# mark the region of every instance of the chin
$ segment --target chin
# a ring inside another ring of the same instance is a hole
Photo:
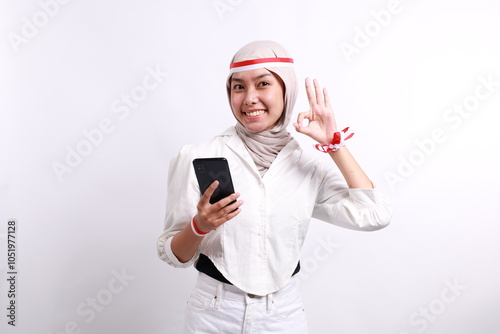
[[[263,131],[267,129],[265,126],[259,125],[249,125],[251,126],[245,125],[245,128],[249,131],[253,133],[257,133]]]

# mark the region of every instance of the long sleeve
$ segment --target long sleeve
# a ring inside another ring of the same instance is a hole
[[[192,166],[192,146],[185,146],[180,151],[176,157],[170,163],[168,175],[168,186],[166,212],[164,227],[164,231],[157,240],[157,247],[158,255],[162,260],[175,267],[179,267],[183,268],[191,266],[199,256],[199,250],[191,260],[185,263],[181,263],[175,256],[172,251],[170,246],[172,237],[177,233],[183,229],[185,225],[189,223],[196,212],[197,203],[200,197],[199,191]]]
[[[313,217],[333,224],[342,227],[355,230],[368,231],[372,231],[381,229],[387,226],[390,222],[393,210],[389,200],[376,189],[348,189],[339,174],[334,171],[324,171],[323,177],[323,181],[320,187],[313,213]]]

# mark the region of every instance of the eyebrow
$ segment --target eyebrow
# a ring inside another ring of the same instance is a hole
[[[269,73],[265,73],[260,75],[259,75],[253,78],[253,80],[257,80],[267,76],[271,76],[271,74]],[[239,82],[243,82],[244,81],[243,79],[235,78],[234,79],[232,76],[231,81]]]

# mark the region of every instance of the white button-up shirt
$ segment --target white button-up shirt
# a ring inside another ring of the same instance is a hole
[[[264,295],[277,291],[287,283],[297,265],[310,220],[313,217],[338,226],[356,230],[378,230],[388,225],[392,214],[392,209],[387,199],[374,189],[349,189],[342,176],[334,166],[306,157],[296,140],[290,141],[277,156],[265,175],[261,177],[250,155],[233,127],[206,143],[195,146],[184,146],[171,162],[168,175],[168,188],[165,230],[158,240],[158,252],[161,259],[176,267],[189,267],[198,259],[200,252],[208,256],[220,272],[234,285],[248,293],[259,295]],[[186,263],[180,263],[173,253],[170,245],[172,237],[184,228],[197,213],[197,205],[201,195],[192,164],[192,159],[205,157],[225,157],[228,161],[234,187],[244,201],[239,215],[205,236],[195,256]]]

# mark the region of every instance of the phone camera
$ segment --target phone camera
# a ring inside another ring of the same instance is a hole
[[[195,166],[196,170],[201,171],[205,171],[206,169],[206,165],[203,163],[196,163]]]

